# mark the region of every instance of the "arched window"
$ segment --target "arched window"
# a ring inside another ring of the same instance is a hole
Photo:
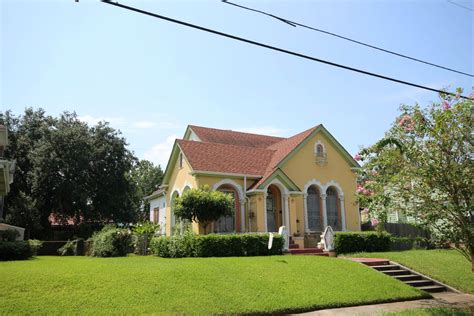
[[[323,166],[324,165],[327,163],[327,156],[324,145],[319,141],[315,144],[314,151],[315,160],[316,164]]]
[[[341,219],[340,204],[339,202],[337,190],[333,187],[329,187],[326,192],[326,200],[327,220],[327,224],[333,228],[335,230],[341,230]]]
[[[214,233],[232,233],[240,230],[240,226],[238,220],[239,219],[236,215],[240,215],[239,210],[240,206],[240,202],[238,194],[234,188],[229,185],[224,185],[220,187],[219,186],[218,190],[227,194],[229,194],[233,197],[234,201],[234,207],[231,215],[222,216],[218,220],[214,222]]]
[[[323,144],[317,144],[316,149],[316,155],[319,156],[323,156],[324,154],[324,149],[322,145]]]
[[[308,188],[307,193],[307,201],[306,199],[307,207],[308,227],[310,231],[322,231],[322,221],[320,197],[320,193],[318,189],[314,184]]]

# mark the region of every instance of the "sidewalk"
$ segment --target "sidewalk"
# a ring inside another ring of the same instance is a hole
[[[367,305],[352,307],[329,309],[322,310],[304,313],[299,315],[353,315],[355,314],[376,315],[380,313],[401,311],[409,309],[422,308],[436,307],[440,306],[449,307],[470,308],[474,309],[474,295],[461,293],[447,292],[432,294],[433,299],[426,299],[410,301],[399,302],[379,304]]]

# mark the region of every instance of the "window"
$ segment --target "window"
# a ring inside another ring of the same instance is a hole
[[[327,196],[326,197],[327,219],[327,224],[332,227],[335,231],[341,229],[341,224],[340,226],[341,221],[340,216],[340,205],[337,191],[333,187],[329,187],[326,192]]]
[[[179,155],[179,168],[183,168],[183,155],[181,152]]]
[[[320,197],[320,193],[316,186],[309,186],[307,193],[308,193],[306,203],[307,203],[307,207],[308,227],[310,231],[315,231],[322,232],[322,222]]]
[[[316,155],[319,156],[324,156],[324,150],[322,145],[321,144],[317,144],[316,151]]]
[[[315,144],[314,150],[315,160],[316,164],[323,166],[324,165],[327,163],[327,156],[324,145],[319,141]]]
[[[157,207],[153,209],[153,223],[158,223],[159,219],[159,208]]]

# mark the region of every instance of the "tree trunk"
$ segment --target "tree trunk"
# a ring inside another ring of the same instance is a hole
[[[471,272],[473,272],[474,274],[474,249],[471,249]]]

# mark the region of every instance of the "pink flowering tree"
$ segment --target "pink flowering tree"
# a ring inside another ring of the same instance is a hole
[[[445,94],[440,95],[440,101],[423,108],[418,105],[410,106],[406,105],[400,106],[401,113],[383,139],[374,145],[364,149],[358,154],[363,166],[359,172],[359,184],[357,194],[360,205],[369,210],[369,218],[379,220],[379,226],[386,221],[388,213],[396,210],[416,219],[417,223],[430,230],[435,237],[446,242],[461,252],[471,263],[474,272],[474,207],[473,202],[474,114],[474,103],[472,99],[463,99],[458,96],[463,92],[458,88],[456,97]]]

